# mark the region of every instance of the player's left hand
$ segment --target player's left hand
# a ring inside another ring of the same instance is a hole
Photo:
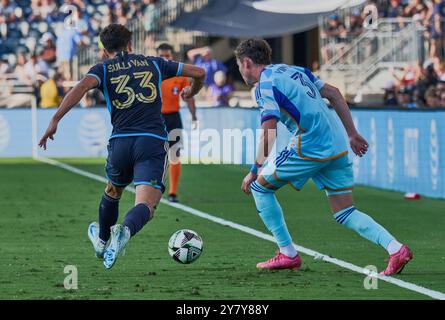
[[[358,133],[349,137],[351,149],[357,156],[361,157],[366,154],[367,151],[369,146],[368,142]]]
[[[52,119],[45,133],[41,139],[40,140],[38,145],[45,150],[46,150],[46,146],[48,138],[52,140],[54,140],[54,134],[56,133],[57,129],[58,122],[53,120]]]
[[[195,95],[192,94],[191,87],[189,86],[186,87],[185,86],[181,92],[181,95],[182,99],[186,100],[191,98]]]
[[[249,173],[243,180],[241,188],[243,192],[249,195],[251,194],[250,187],[251,183],[255,181],[257,179],[258,175],[251,172],[249,172]]]

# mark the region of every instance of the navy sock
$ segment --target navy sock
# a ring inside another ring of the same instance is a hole
[[[129,210],[124,220],[123,225],[129,227],[132,237],[143,228],[146,223],[150,220],[151,216],[150,208],[144,204],[139,204]]]
[[[100,229],[99,233],[99,237],[102,241],[107,242],[110,236],[110,227],[116,224],[118,218],[118,214],[119,200],[121,199],[116,199],[111,197],[104,193],[99,208],[99,225]]]

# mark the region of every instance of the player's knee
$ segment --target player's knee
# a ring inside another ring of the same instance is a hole
[[[258,181],[253,181],[250,187],[250,189],[252,194],[255,199],[257,204],[263,199],[268,197],[273,196],[276,190],[272,189],[269,189],[265,186],[261,185]]]
[[[334,215],[339,212],[343,210],[352,206],[353,206],[353,202],[352,193],[348,193],[344,194],[337,194],[339,195],[332,194],[328,197],[331,208],[331,210]]]
[[[118,188],[111,183],[109,181],[105,189],[105,193],[112,198],[116,199],[120,199],[122,195],[123,190],[122,188]]]
[[[267,190],[271,192],[274,192],[280,188],[274,185],[273,185],[267,181],[264,177],[260,175],[257,179],[256,182],[257,184],[261,186]]]

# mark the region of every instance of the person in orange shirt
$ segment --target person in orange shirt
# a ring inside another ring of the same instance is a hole
[[[182,130],[183,127],[179,111],[180,107],[180,94],[183,88],[191,85],[187,77],[175,77],[167,80],[163,81],[161,86],[162,92],[162,112],[165,122],[166,128],[169,134],[174,130]],[[181,164],[179,158],[180,154],[181,140],[180,132],[176,132],[172,134],[177,137],[176,141],[169,141],[170,148],[169,157],[169,191],[168,200],[171,202],[179,202],[177,194],[181,171]],[[171,61],[173,58],[173,47],[166,43],[162,43],[157,49],[157,55]],[[186,102],[192,116],[192,130],[196,125],[197,118],[196,115],[196,108],[194,98],[186,100]],[[173,148],[171,147],[178,143],[178,145]]]

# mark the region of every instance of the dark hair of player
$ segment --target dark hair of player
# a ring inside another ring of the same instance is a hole
[[[171,51],[173,54],[174,49],[170,44],[166,43],[163,43],[159,45],[156,50],[157,52],[160,51]]]
[[[256,64],[268,65],[271,64],[271,58],[272,50],[268,43],[264,40],[258,39],[249,39],[241,42],[237,47],[235,51],[236,57],[240,60],[247,57],[249,58]]]
[[[128,44],[131,40],[132,36],[132,32],[124,26],[120,24],[111,24],[104,28],[100,34],[100,39],[105,49],[109,52],[113,52],[126,51]]]

